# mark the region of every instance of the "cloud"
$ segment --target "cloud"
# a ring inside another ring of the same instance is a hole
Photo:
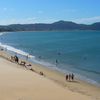
[[[0,25],[4,25],[15,24],[28,24],[41,23],[52,23],[56,21],[57,21],[57,19],[50,17],[43,18],[33,17],[27,17],[29,18],[24,18],[18,19],[14,18],[10,19],[4,19],[6,20],[2,19],[4,20],[1,19],[0,21]]]
[[[24,18],[16,19],[18,18],[6,19],[0,19],[0,25],[4,25],[15,24],[26,24],[39,23],[50,23],[60,20],[60,19],[53,18],[51,17],[47,17],[43,19],[44,18],[32,17],[26,17],[28,18]],[[100,16],[96,16],[94,17],[82,18],[70,20],[77,23],[86,24],[90,24],[96,22],[100,22]]]
[[[29,18],[17,19],[12,18],[14,19],[10,19],[0,20],[0,25],[4,25],[15,24],[27,24],[36,23],[37,21],[35,17],[31,17],[33,18]]]
[[[100,22],[100,16],[96,16],[94,17],[82,18],[73,20],[74,22],[86,24],[90,24],[96,22]]]
[[[36,17],[31,17],[33,18],[29,18],[23,19],[24,22],[24,20],[28,21],[32,21],[36,20]]]

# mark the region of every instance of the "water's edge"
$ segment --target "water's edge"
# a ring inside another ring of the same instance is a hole
[[[15,55],[16,55],[20,58],[24,60],[28,60],[28,61],[34,64],[38,64],[53,70],[58,71],[61,73],[65,74],[68,73],[73,73],[73,72],[69,70],[65,70],[67,71],[61,69],[57,67],[55,67],[57,66],[48,62],[42,61],[41,61],[37,59],[36,58],[35,56],[31,55],[29,55],[29,53],[23,51],[15,48],[11,46],[5,45],[1,43],[0,44],[0,50],[3,50],[9,54],[14,56]],[[74,73],[77,79],[80,80],[81,80],[88,83],[96,86],[100,86],[100,84],[97,82],[88,78],[81,75],[77,73]],[[28,59],[27,58],[28,55]]]

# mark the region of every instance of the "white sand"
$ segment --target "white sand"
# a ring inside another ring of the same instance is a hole
[[[29,70],[24,69],[26,68],[20,68],[22,67],[14,63],[12,63],[2,58],[0,58],[0,100],[95,100],[89,96],[83,95],[79,93],[73,92],[48,79],[43,76],[41,76]]]

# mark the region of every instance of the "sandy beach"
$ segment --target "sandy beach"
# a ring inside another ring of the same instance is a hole
[[[11,62],[4,58],[3,57],[7,56],[5,53],[1,53],[0,51],[0,53],[2,57],[0,57],[0,100],[100,100],[100,94],[99,96],[100,91],[100,87],[97,87],[93,85],[77,80],[77,79],[73,82],[66,82],[64,75],[64,74],[61,73],[41,66],[40,65],[32,64],[32,69],[33,67],[34,71],[29,70],[26,68],[18,64]],[[44,74],[44,76],[40,75],[39,73],[41,70]]]

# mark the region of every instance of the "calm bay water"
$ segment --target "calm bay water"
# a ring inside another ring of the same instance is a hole
[[[0,35],[0,42],[3,44],[8,45],[21,50],[27,52],[31,55],[35,56],[34,60],[33,58],[32,60],[37,62],[43,64],[52,68],[60,69],[61,71],[66,72],[68,71],[76,73],[77,76],[88,81],[98,84],[100,84],[100,31],[69,31],[65,32],[13,32]],[[58,62],[57,66],[56,64],[56,59]]]

